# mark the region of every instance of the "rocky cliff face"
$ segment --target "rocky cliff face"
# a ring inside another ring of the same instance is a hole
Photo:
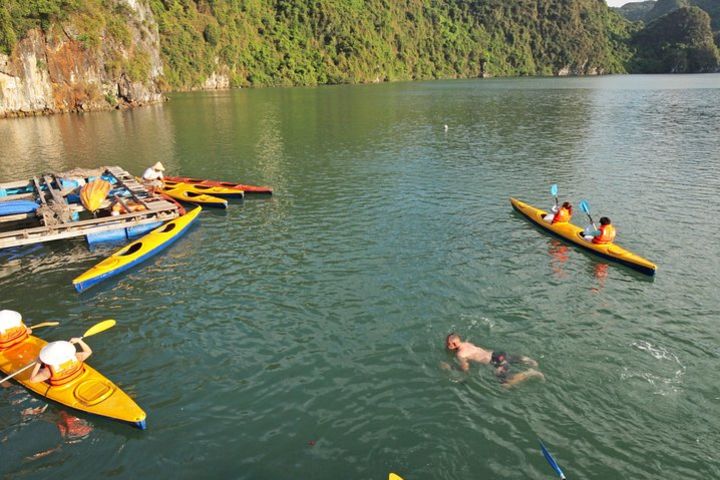
[[[163,70],[160,54],[158,27],[148,7],[139,0],[113,0],[117,23],[96,24],[97,19],[89,16],[71,16],[64,22],[54,25],[46,31],[32,29],[15,47],[10,55],[0,54],[0,117],[33,115],[34,114],[119,108],[161,101],[163,97],[159,85]],[[89,30],[97,32],[95,36],[88,34]]]

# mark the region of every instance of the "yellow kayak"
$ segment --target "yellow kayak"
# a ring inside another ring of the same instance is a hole
[[[543,219],[547,212],[513,198],[509,198],[514,209],[539,226],[564,239],[605,258],[622,264],[635,270],[651,276],[655,274],[657,267],[654,263],[627,250],[614,243],[604,244],[595,244],[584,239],[582,228],[571,223],[561,223],[551,224]]]
[[[125,393],[116,385],[101,374],[85,363],[83,373],[75,379],[63,385],[57,386],[52,386],[45,382],[34,383],[29,381],[33,369],[26,370],[13,378],[30,390],[48,399],[78,410],[127,422],[141,429],[146,429],[146,413]],[[0,370],[5,374],[10,374],[22,368],[36,360],[42,347],[48,343],[43,340],[31,335],[24,341],[6,350],[0,352]]]
[[[157,228],[138,240],[129,244],[98,264],[74,279],[73,284],[77,291],[81,292],[105,279],[116,275],[138,264],[154,255],[170,245],[186,232],[201,211],[202,207],[196,207],[191,211]]]
[[[244,198],[244,192],[238,189],[219,186],[215,186],[192,184],[168,180],[167,179],[163,181],[166,189],[180,189],[189,192],[200,194],[205,194],[225,198]]]
[[[188,203],[192,203],[210,207],[227,208],[228,203],[227,200],[202,193],[190,191],[181,185],[171,188],[166,187],[161,189],[162,192],[174,199]]]

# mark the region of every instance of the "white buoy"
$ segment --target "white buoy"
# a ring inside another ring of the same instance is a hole
[[[449,128],[447,124],[445,124],[444,127],[444,131],[447,132]]]

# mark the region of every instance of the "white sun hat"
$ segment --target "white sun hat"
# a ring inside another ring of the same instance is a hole
[[[156,162],[153,166],[152,168],[155,170],[161,171],[165,171],[165,169],[161,162]]]
[[[0,310],[0,333],[4,333],[5,331],[15,327],[18,327],[22,325],[22,316],[19,312],[5,309],[6,310]]]
[[[47,365],[59,366],[75,358],[76,352],[75,346],[71,343],[67,341],[62,340],[49,343],[42,348],[39,355],[39,358],[41,362]]]

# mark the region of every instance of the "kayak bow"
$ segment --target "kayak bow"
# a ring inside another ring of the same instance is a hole
[[[559,237],[605,258],[621,264],[647,275],[654,276],[657,266],[648,260],[625,249],[614,243],[604,244],[595,244],[584,239],[583,234],[583,229],[571,223],[561,223],[551,224],[543,219],[547,212],[532,206],[514,198],[509,198],[513,208],[535,224]]]

